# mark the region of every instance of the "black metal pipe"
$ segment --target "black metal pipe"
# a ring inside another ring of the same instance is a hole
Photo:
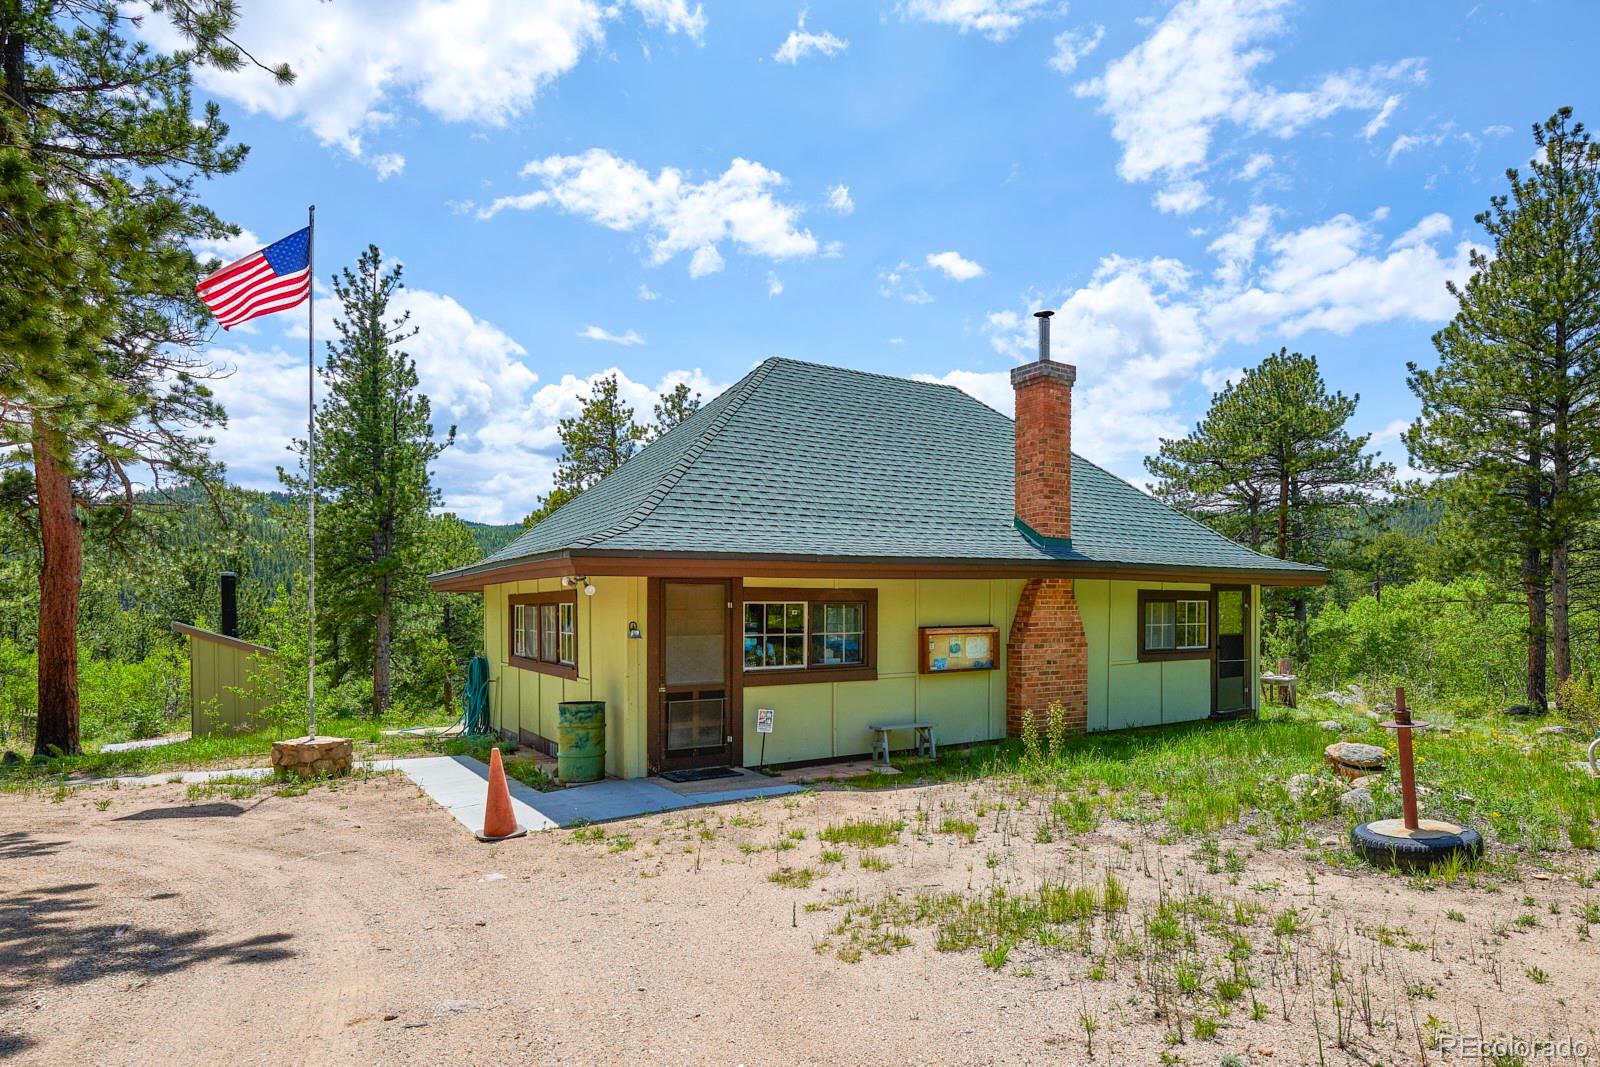
[[[237,596],[237,575],[233,572],[225,571],[220,574],[221,611],[220,632],[229,637],[238,637]]]

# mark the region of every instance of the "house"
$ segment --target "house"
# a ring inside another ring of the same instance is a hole
[[[1004,737],[1059,700],[1073,729],[1094,731],[1248,713],[1257,706],[1259,601],[1263,585],[1320,585],[1324,570],[1256,554],[1183,516],[1071,451],[1073,366],[1048,359],[1048,317],[1041,317],[1041,360],[1014,369],[1015,421],[950,386],[771,358],[587,491],[480,563],[432,577],[435,589],[483,593],[492,721],[503,735],[550,751],[557,736],[557,703],[597,699],[607,704],[605,771],[621,778],[692,767],[758,764],[757,710],[774,709],[765,760],[786,763],[860,755],[871,751],[870,722],[933,722],[942,745]]]

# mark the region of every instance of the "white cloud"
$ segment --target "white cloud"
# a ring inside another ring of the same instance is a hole
[[[404,155],[397,153],[384,153],[372,158],[372,163],[379,181],[384,181],[391,177],[402,173],[406,164],[406,159]]]
[[[828,189],[828,207],[837,213],[843,215],[847,215],[853,212],[855,206],[847,185],[837,184]]]
[[[1470,271],[1470,241],[1442,251],[1433,241],[1450,233],[1447,218],[1430,214],[1384,249],[1373,223],[1342,214],[1327,221],[1270,237],[1264,244],[1269,256],[1254,276],[1231,291],[1215,294],[1206,312],[1207,327],[1220,339],[1253,342],[1268,332],[1274,337],[1293,338],[1317,329],[1345,335],[1360,325],[1389,321],[1442,322],[1451,316],[1457,306],[1445,287],[1446,280],[1463,280]]]
[[[1048,64],[1063,76],[1072,74],[1082,60],[1092,53],[1101,42],[1105,32],[1103,26],[1096,25],[1086,30],[1068,30],[1057,34],[1053,41],[1054,53]]]
[[[879,272],[880,295],[886,298],[902,300],[909,303],[918,304],[932,303],[933,299],[921,282],[918,269],[905,261],[901,261],[895,267]]]
[[[1212,198],[1207,191],[1203,183],[1197,180],[1183,180],[1171,183],[1165,189],[1159,190],[1153,198],[1154,205],[1163,213],[1181,214],[1189,214],[1211,202]]]
[[[1220,260],[1216,275],[1223,286],[1236,286],[1243,281],[1247,270],[1253,261],[1258,246],[1271,230],[1272,221],[1278,210],[1268,205],[1255,205],[1244,215],[1234,219],[1227,231],[1209,244],[1207,249]]]
[[[767,285],[769,298],[775,297],[784,291],[784,287],[781,281],[774,272],[770,271],[767,274]]]
[[[539,496],[549,491],[560,448],[558,425],[560,418],[576,415],[595,382],[608,375],[616,375],[620,398],[633,409],[635,421],[648,422],[656,399],[682,381],[707,402],[725,389],[728,383],[711,382],[699,369],[670,371],[654,387],[634,379],[616,365],[581,377],[570,373],[539,388],[505,397],[492,420],[459,434],[457,446],[446,451],[437,463],[437,480],[443,489],[446,508],[481,522],[516,522],[534,508]]]
[[[449,295],[405,288],[396,296],[395,312],[408,312],[420,332],[404,346],[416,362],[420,389],[432,401],[435,432],[441,436],[452,423],[458,426],[457,442],[434,463],[434,482],[443,490],[443,508],[480,522],[519,521],[549,489],[559,450],[558,419],[577,413],[595,380],[616,373],[622,398],[633,408],[636,421],[649,421],[656,398],[682,381],[708,401],[728,387],[697,370],[670,370],[653,387],[614,366],[582,376],[569,373],[545,385],[527,364],[528,352],[493,324],[476,316]],[[228,464],[230,479],[251,488],[277,489],[276,466],[294,462],[287,448],[292,438],[305,436],[306,378],[303,320],[280,324],[284,338],[301,338],[300,345],[255,347],[233,334],[207,354],[234,373],[211,384],[229,416],[228,425],[217,432],[216,456]],[[331,338],[335,300],[318,300],[318,338]]]
[[[1398,135],[1391,144],[1386,155],[1386,162],[1392,164],[1396,158],[1405,153],[1426,148],[1437,148],[1452,140],[1466,141],[1476,151],[1478,144],[1477,139],[1469,133],[1456,131],[1454,122],[1445,122],[1431,132]]]
[[[1402,234],[1389,245],[1390,249],[1403,249],[1431,243],[1437,238],[1447,235],[1452,232],[1453,226],[1451,219],[1445,214],[1436,212],[1425,217],[1414,226]]]
[[[637,292],[637,298],[642,301],[651,302],[660,299],[660,294],[652,290],[645,284],[641,283],[638,287]]]
[[[409,314],[420,332],[403,346],[416,363],[420,391],[431,400],[435,430],[441,435],[452,423],[475,423],[494,417],[502,404],[521,396],[539,380],[523,361],[527,351],[492,324],[475,316],[448,295],[408,287],[395,296],[392,311]],[[277,488],[276,466],[291,466],[290,439],[306,435],[306,356],[302,345],[289,352],[274,344],[261,350],[231,336],[208,351],[208,357],[234,372],[211,384],[228,417],[228,425],[217,433],[216,456],[228,465],[231,480],[253,488]],[[318,338],[333,339],[336,302],[330,299],[317,301]],[[284,321],[281,316],[257,321],[278,326],[290,340],[306,336],[303,316]],[[326,389],[318,379],[319,401]]]
[[[849,42],[827,31],[817,33],[806,31],[805,26],[807,12],[803,8],[798,15],[797,25],[771,57],[779,63],[794,65],[807,55],[813,53],[831,57],[849,48]]]
[[[995,42],[1003,41],[1011,36],[1026,22],[1047,13],[1046,0],[904,0],[897,6],[902,16],[954,27],[962,33],[977,32]]]
[[[1400,95],[1396,94],[1387,97],[1379,110],[1363,127],[1361,133],[1362,138],[1369,141],[1386,126],[1390,118],[1402,99]]]
[[[955,281],[965,281],[981,276],[985,273],[981,265],[971,260],[966,259],[953,250],[926,255],[926,262],[931,267],[939,270]]]
[[[1288,138],[1310,123],[1343,110],[1380,110],[1391,95],[1385,87],[1423,77],[1421,61],[1406,60],[1378,67],[1326,74],[1308,90],[1285,91],[1257,84],[1254,75],[1272,56],[1260,43],[1285,31],[1282,12],[1289,0],[1184,0],[1172,7],[1140,45],[1108,65],[1103,75],[1075,87],[1079,96],[1098,100],[1122,149],[1118,173],[1129,182],[1161,181],[1166,187],[1157,205],[1168,211],[1194,210],[1206,200],[1193,186],[1209,165],[1211,144],[1224,125],[1248,133]]]
[[[323,142],[362,157],[366,152],[365,137],[398,121],[406,107],[414,104],[441,120],[501,126],[527,112],[543,89],[603,45],[606,23],[622,16],[622,5],[593,0],[342,0],[334,5],[317,0],[275,0],[244,6],[236,36],[265,62],[287,62],[297,75],[293,86],[280,86],[251,64],[231,73],[207,66],[196,73],[200,88],[277,119],[299,121]],[[649,26],[699,41],[707,21],[698,5],[691,10],[683,0],[631,0],[631,6]],[[139,32],[162,48],[179,48],[183,43],[165,15],[146,15]]]
[[[702,6],[698,3],[691,9],[686,0],[630,0],[631,6],[640,13],[647,25],[674,33],[681,32],[697,43],[701,43],[707,23]]]
[[[1186,405],[1199,390],[1209,395],[1239,372],[1237,367],[1216,362],[1225,345],[1291,339],[1317,329],[1343,334],[1363,324],[1400,320],[1443,322],[1455,311],[1444,281],[1467,276],[1471,246],[1464,242],[1446,250],[1438,243],[1451,232],[1445,216],[1429,215],[1386,245],[1378,232],[1382,211],[1363,221],[1344,215],[1294,230],[1275,230],[1281,211],[1260,205],[1239,217],[1208,247],[1215,260],[1212,285],[1197,285],[1200,272],[1176,260],[1106,257],[1085,285],[1074,291],[1030,293],[1019,305],[990,312],[981,327],[994,351],[1016,362],[1035,358],[1038,330],[1030,312],[1055,305],[1052,327],[1056,358],[1078,365],[1074,447],[1092,460],[1125,469],[1156,448],[1160,438],[1182,435],[1191,421]],[[959,369],[925,379],[953,384],[1003,412],[1012,409],[1008,372]]]
[[[690,276],[699,277],[721,270],[724,261],[716,246],[727,240],[748,255],[777,260],[809,257],[818,251],[818,242],[809,230],[799,228],[800,208],[778,201],[772,194],[786,183],[781,174],[755,162],[736,157],[723,174],[699,183],[690,182],[677,168],[664,168],[654,177],[636,164],[597,147],[575,156],[553,156],[526,164],[521,175],[543,180],[544,190],[498,199],[477,214],[486,219],[503,210],[552,206],[620,232],[645,231],[652,264],[662,265],[684,251],[690,253]]]
[[[644,338],[631,328],[623,334],[616,334],[590,323],[577,336],[585,339],[613,343],[624,346],[633,346],[646,344]]]
[[[1234,176],[1239,181],[1252,181],[1260,177],[1271,169],[1275,162],[1275,157],[1269,152],[1255,152],[1250,155]]]
[[[214,240],[202,240],[196,243],[194,247],[196,254],[203,258],[210,257],[219,261],[224,265],[245,257],[262,248],[270,242],[263,241],[252,231],[242,227],[238,235]]]
[[[1487,127],[1483,130],[1484,136],[1493,137],[1499,137],[1507,135],[1513,132],[1512,127],[1502,124],[1495,124]]]

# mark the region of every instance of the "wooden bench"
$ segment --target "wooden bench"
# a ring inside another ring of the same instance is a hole
[[[891,733],[897,731],[912,731],[916,753],[931,758],[937,757],[935,725],[929,722],[898,722],[896,723],[869,724],[868,729],[874,732],[873,751],[873,762],[885,766],[889,766],[889,742]]]

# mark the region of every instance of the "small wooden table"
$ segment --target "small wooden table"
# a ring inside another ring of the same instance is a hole
[[[873,762],[885,766],[889,766],[889,741],[891,733],[897,731],[912,731],[916,752],[920,755],[926,755],[930,758],[937,757],[935,727],[933,723],[925,722],[898,722],[896,723],[869,724],[868,729],[874,732],[873,751]]]
[[[1290,708],[1297,708],[1297,676],[1292,674],[1279,674],[1265,671],[1261,676],[1262,687],[1275,690],[1275,695]]]

